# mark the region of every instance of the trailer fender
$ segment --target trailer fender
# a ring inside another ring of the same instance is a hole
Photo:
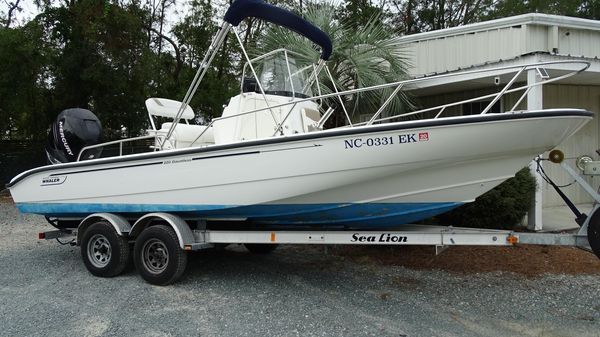
[[[147,227],[155,221],[159,221],[168,225],[173,228],[178,238],[181,249],[185,249],[186,245],[191,245],[195,243],[195,240],[192,231],[189,226],[184,220],[177,216],[169,213],[158,212],[156,213],[149,213],[137,220],[131,229],[130,233],[130,237],[135,238]]]
[[[78,227],[77,234],[77,245],[80,245],[81,239],[83,235],[89,226],[93,224],[99,220],[104,220],[114,227],[117,234],[121,236],[127,236],[131,230],[131,226],[128,220],[119,215],[110,213],[95,213],[90,215],[81,221]]]

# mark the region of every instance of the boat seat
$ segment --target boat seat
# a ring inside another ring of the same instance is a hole
[[[309,132],[322,130],[322,128],[318,128],[318,124],[321,116],[319,111],[314,109],[306,108],[301,109],[301,113],[304,129],[305,132]]]
[[[169,118],[174,119],[176,116],[182,103],[174,100],[162,98],[150,98],[145,101],[146,108],[151,116],[157,116]],[[189,120],[193,119],[195,115],[194,112],[190,106],[186,106],[181,116],[182,119]]]
[[[176,148],[180,148],[189,147],[200,134],[204,132],[200,138],[194,143],[194,146],[205,146],[214,144],[213,128],[211,126],[205,133],[204,130],[208,127],[203,125],[193,125],[178,123],[174,130],[172,137],[176,142]],[[170,128],[172,124],[170,121],[162,124],[159,133],[163,133],[166,134]]]

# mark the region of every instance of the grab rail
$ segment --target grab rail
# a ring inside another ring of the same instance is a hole
[[[198,136],[191,142],[190,146],[194,145],[215,123],[232,118],[253,114],[263,111],[297,104],[303,102],[321,100],[328,98],[338,98],[347,117],[349,117],[341,99],[342,96],[395,87],[382,105],[367,122],[351,123],[343,128],[361,126],[391,121],[395,119],[416,115],[432,111],[438,111],[433,119],[442,118],[442,114],[450,107],[459,106],[463,104],[492,99],[480,114],[486,114],[501,97],[507,94],[520,91],[524,92],[508,112],[513,112],[527,95],[532,88],[561,80],[575,75],[584,71],[592,65],[588,61],[574,60],[562,60],[560,61],[551,61],[486,69],[480,69],[457,73],[445,74],[400,81],[378,85],[342,91],[336,89],[334,93],[322,94],[307,98],[294,97],[291,101],[243,112],[233,115],[214,118]],[[488,73],[492,76],[506,75],[513,72],[515,73],[503,88],[498,92],[450,103],[391,116],[378,118],[395,96],[403,89],[414,90],[417,85],[425,82],[454,77],[477,74]],[[110,145],[119,144],[119,156],[123,156],[123,144],[132,141],[155,138],[155,144],[159,144],[159,148],[154,150],[161,150],[167,141],[175,148],[176,140],[169,139],[153,130],[154,134],[119,140],[83,147],[76,160],[80,161],[84,153],[91,149],[103,147]],[[543,81],[512,88],[522,73],[534,69],[541,77]],[[566,64],[581,66],[575,69],[558,69],[568,71],[567,73],[550,79],[545,67]],[[330,70],[325,66],[325,73],[331,78]],[[328,114],[333,112],[330,107]],[[280,127],[283,122],[276,124]]]
[[[378,119],[374,122],[384,122],[399,118],[418,114],[430,111],[440,110],[438,114],[433,118],[439,118],[446,108],[484,100],[488,98],[494,98],[480,114],[486,114],[500,98],[506,94],[525,90],[521,96],[508,112],[514,112],[517,107],[527,95],[532,87],[540,86],[573,76],[586,70],[591,64],[586,61],[579,61],[569,60],[567,61],[553,61],[509,67],[488,69],[484,72],[491,72],[501,70],[513,69],[520,68],[517,72],[502,90],[498,92],[473,98],[441,105],[401,114]],[[552,78],[545,77],[544,81],[509,89],[513,85],[517,78],[523,71],[530,70],[540,71],[541,66],[555,64],[580,64],[584,65],[583,67],[572,71],[566,74]],[[367,123],[359,123],[358,125],[367,125]]]
[[[148,135],[111,141],[93,145],[83,147],[79,153],[76,161],[81,161],[81,158],[85,152],[92,149],[101,148],[115,144],[119,144],[119,156],[123,156],[123,144],[129,142],[146,139],[150,139],[154,138],[155,142],[160,142],[162,138],[164,142],[164,138],[157,133],[153,135]],[[174,147],[173,143],[170,144]]]
[[[523,98],[527,93],[529,88],[546,84],[570,77],[582,72],[589,68],[591,64],[587,61],[573,60],[564,60],[560,61],[551,61],[486,69],[479,69],[459,73],[445,74],[400,81],[396,82],[342,91],[305,98],[294,99],[293,101],[273,105],[269,105],[268,109],[273,109],[307,101],[313,101],[326,98],[337,97],[388,88],[389,87],[397,87],[373,116],[377,117],[390,102],[394,95],[398,93],[401,88],[406,87],[424,82],[446,78],[485,73],[497,73],[513,69],[516,73],[502,90],[499,92],[481,96],[474,98],[450,103],[397,115],[375,119],[371,118],[368,122],[356,123],[346,127],[353,127],[382,122],[430,111],[441,110],[434,118],[439,118],[446,108],[472,102],[480,101],[485,99],[494,97],[491,103],[486,107],[482,113],[487,113],[491,108],[503,95],[523,90],[527,90],[517,103],[520,103]],[[578,64],[582,66],[578,69],[572,70],[568,73],[554,78],[546,79],[544,81],[515,88],[509,89],[516,81],[519,75],[527,70],[535,70],[543,69],[542,66],[557,65],[559,64]],[[211,127],[217,122],[228,119],[256,113],[267,110],[267,108],[260,108],[233,115],[214,118],[208,125],[206,129],[191,143],[191,147]],[[517,105],[508,112],[513,112]],[[326,73],[330,73],[325,66]]]

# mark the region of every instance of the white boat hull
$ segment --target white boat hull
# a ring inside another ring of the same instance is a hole
[[[131,215],[160,211],[210,219],[234,219],[285,225],[342,225],[371,226],[396,225],[417,221],[449,210],[474,199],[513,175],[537,155],[554,147],[574,133],[592,118],[590,113],[580,110],[546,110],[512,115],[486,115],[405,122],[297,135],[202,148],[182,149],[56,165],[34,169],[15,177],[9,185],[15,203],[22,212],[43,214],[48,216],[81,218],[92,213],[107,212]]]

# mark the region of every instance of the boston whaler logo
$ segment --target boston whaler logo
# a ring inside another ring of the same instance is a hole
[[[46,177],[42,178],[41,186],[54,185],[58,185],[64,183],[67,177],[68,176],[48,176],[50,177]]]

